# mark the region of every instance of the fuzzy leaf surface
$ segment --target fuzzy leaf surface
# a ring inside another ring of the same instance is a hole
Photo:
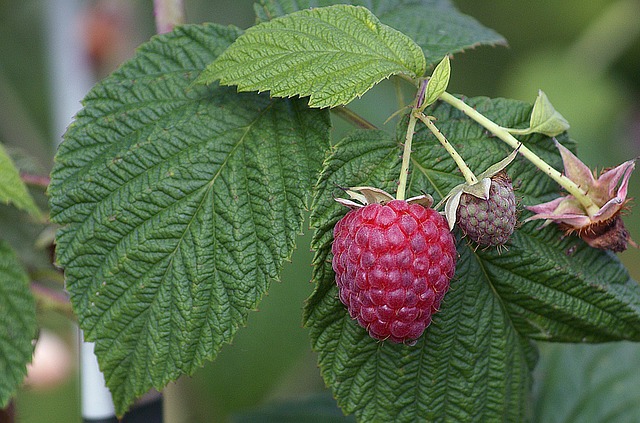
[[[26,374],[26,365],[31,361],[33,349],[32,342],[36,335],[36,324],[35,301],[29,289],[29,280],[15,254],[5,242],[0,241],[0,409],[4,408],[21,385]]]
[[[413,77],[422,76],[426,68],[425,59],[420,47],[405,35],[382,23],[367,8],[345,5],[337,5],[321,8],[303,10],[259,24],[249,29],[214,62],[205,71],[199,81],[203,83],[210,83],[219,79],[222,85],[237,85],[239,91],[268,91],[275,97],[309,96],[309,106],[322,108],[343,105],[362,95],[378,82],[392,75],[403,74]]]
[[[41,217],[41,213],[20,177],[18,170],[2,144],[0,144],[0,202],[7,204],[11,204],[20,209],[28,212],[35,217]]]
[[[486,27],[473,18],[458,11],[449,0],[359,0],[351,1],[329,0],[262,0],[254,6],[258,19],[265,21],[297,11],[311,7],[321,7],[337,4],[349,4],[362,6],[367,8],[385,24],[396,29],[411,38],[422,48],[427,61],[427,66],[437,64],[445,55],[459,52],[482,45],[506,45],[506,40],[499,34],[493,30]]]
[[[339,299],[331,264],[332,229],[347,210],[332,199],[339,194],[335,186],[373,186],[393,192],[400,169],[401,144],[407,127],[405,118],[394,137],[378,131],[358,131],[338,143],[327,161],[317,187],[311,221],[316,230],[313,243],[315,290],[306,307],[305,320],[310,329],[314,349],[318,351],[321,371],[345,412],[354,413],[361,421],[528,421],[531,417],[528,402],[532,370],[537,358],[531,339],[562,341],[640,340],[640,289],[614,255],[592,249],[576,238],[565,238],[555,226],[539,230],[536,225],[527,224],[518,229],[504,252],[477,249],[457,234],[459,261],[451,287],[430,327],[414,347],[375,341],[350,317]],[[455,164],[428,130],[421,126],[414,137],[408,196],[427,192],[437,201],[451,189],[464,181]],[[426,109],[425,113],[435,116],[439,128],[454,144],[474,172],[480,172],[509,154],[510,150],[461,113],[444,104]],[[525,160],[517,159],[506,170],[521,187],[518,193],[526,204],[549,198],[559,189]],[[468,103],[502,126],[528,123],[531,106],[519,102],[478,98]],[[550,139],[540,135],[527,137],[526,144],[550,163],[558,166],[561,162]]]
[[[303,212],[328,142],[329,112],[308,109],[303,101],[274,100],[262,94],[239,94],[228,87],[193,85],[198,74],[236,39],[241,30],[213,25],[189,25],[153,39],[141,47],[134,58],[94,88],[84,100],[84,107],[69,129],[56,157],[50,190],[52,219],[63,226],[57,235],[57,258],[64,268],[71,301],[87,339],[96,341],[96,353],[120,415],[134,399],[153,387],[159,388],[214,358],[224,343],[229,342],[273,281],[278,278],[283,261],[291,256],[296,234],[301,231]]]

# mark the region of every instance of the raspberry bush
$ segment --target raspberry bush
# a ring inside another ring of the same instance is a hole
[[[361,421],[526,421],[532,419],[531,392],[540,341],[590,343],[640,339],[640,288],[613,253],[634,244],[619,214],[628,205],[627,188],[635,162],[631,160],[596,180],[569,150],[575,150],[566,121],[541,91],[533,104],[508,99],[470,98],[449,93],[450,57],[473,46],[505,44],[501,35],[456,10],[449,2],[431,0],[370,2],[366,8],[329,0],[317,2],[265,0],[256,5],[257,24],[246,31],[214,24],[183,25],[140,46],[136,56],[92,89],[57,152],[48,190],[51,221],[56,224],[56,263],[63,268],[71,304],[87,339],[96,342],[96,353],[120,416],[150,388],[161,389],[184,374],[191,375],[229,343],[279,275],[308,216],[313,232],[313,292],[305,304],[302,318],[318,356],[320,372],[341,410]],[[11,249],[0,243],[0,306],[7,321],[0,329],[0,369],[11,367],[9,376],[0,375],[0,407],[5,405],[19,384],[36,330],[33,299]],[[412,92],[392,121],[380,129],[348,107],[351,102],[389,78],[399,93]],[[1,176],[11,183],[0,185],[0,199],[44,220],[5,154],[0,148]],[[535,215],[525,208],[518,225],[511,179],[518,187],[517,196],[524,206],[538,207],[544,222],[528,222]],[[594,238],[588,229],[614,221],[621,231],[610,234],[616,243]],[[353,126],[337,138],[332,130],[337,118]],[[471,209],[475,201],[488,204],[486,216]]]

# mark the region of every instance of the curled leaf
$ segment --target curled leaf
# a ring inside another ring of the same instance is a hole
[[[431,104],[433,104],[446,90],[449,82],[451,69],[449,57],[445,56],[439,64],[437,65],[427,83],[425,88],[424,99],[419,109],[422,110]]]
[[[568,122],[553,106],[544,92],[540,89],[532,110],[528,129],[507,129],[513,134],[526,135],[534,133],[540,133],[550,137],[554,137],[568,130],[570,126]]]

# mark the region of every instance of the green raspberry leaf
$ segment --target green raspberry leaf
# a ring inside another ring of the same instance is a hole
[[[516,230],[505,251],[476,249],[456,231],[459,260],[451,287],[431,325],[414,347],[373,340],[349,315],[339,299],[331,263],[331,247],[334,225],[348,211],[332,199],[342,193],[335,186],[371,186],[393,192],[400,169],[400,157],[407,121],[405,116],[394,137],[380,131],[358,131],[339,142],[326,162],[315,194],[311,223],[316,230],[313,241],[315,290],[305,308],[305,322],[310,329],[314,349],[318,351],[321,373],[345,412],[354,414],[361,421],[526,421],[530,419],[528,402],[536,353],[531,340],[597,342],[627,339],[640,341],[640,289],[614,255],[589,247],[577,237],[567,237],[554,225],[541,230],[535,223],[527,223]],[[424,111],[435,118],[439,129],[450,139],[473,171],[478,173],[510,154],[510,148],[487,134],[483,128],[447,104],[437,103]],[[464,180],[453,161],[430,132],[420,124],[413,141],[412,165],[407,195],[432,194],[436,202]],[[520,188],[517,192],[524,204],[533,204],[557,194],[558,189],[552,181],[525,160],[517,159],[506,169]],[[520,102],[502,99],[468,98],[467,103],[500,125],[515,127],[527,124],[532,106]],[[524,138],[525,144],[555,167],[562,165],[559,155],[548,138],[538,134]],[[558,139],[568,145],[568,137]]]
[[[21,178],[18,170],[2,144],[0,144],[0,202],[7,204],[12,204],[16,207],[29,213],[38,219],[42,217],[42,213],[39,210]]]
[[[375,84],[392,75],[402,74],[413,78],[422,76],[426,68],[425,58],[419,46],[403,34],[383,24],[366,8],[343,5],[336,5],[327,7],[300,11],[259,24],[249,29],[226,51],[204,71],[198,81],[207,84],[220,79],[222,85],[237,85],[239,91],[269,91],[273,97],[309,96],[309,107],[331,107],[346,104],[365,93]]]
[[[482,45],[506,45],[506,40],[499,34],[491,29],[485,27],[472,17],[461,13],[447,0],[377,0],[369,1],[359,0],[351,1],[329,0],[262,0],[254,7],[259,20],[264,21],[310,7],[320,7],[345,3],[367,7],[385,24],[400,31],[412,39],[422,48],[428,65],[435,65],[446,55],[459,52]]]
[[[327,110],[309,110],[302,100],[276,100],[255,93],[237,94],[233,88],[192,84],[198,74],[236,39],[241,30],[213,25],[187,25],[154,39],[140,47],[136,56],[94,88],[84,100],[84,107],[68,130],[56,156],[50,189],[51,218],[63,226],[57,235],[57,258],[65,273],[71,301],[87,339],[96,342],[95,350],[120,416],[135,399],[152,387],[158,388],[214,358],[224,343],[229,343],[280,272],[284,260],[291,257],[296,235],[301,231],[304,210],[329,141],[329,118]]]
[[[539,222],[529,222],[516,230],[505,251],[500,252],[495,249],[475,250],[471,245],[469,251],[479,263],[486,281],[501,298],[513,324],[521,334],[534,339],[567,342],[599,342],[628,339],[640,341],[640,288],[615,256],[607,252],[589,247],[577,237],[567,236],[555,224],[541,230]],[[473,172],[479,172],[511,153],[511,148],[487,134],[478,124],[464,117],[463,113],[444,105],[438,105],[425,111],[435,116],[439,129],[452,141]],[[443,155],[443,151],[436,139],[426,128],[421,127],[414,138],[416,154],[411,156],[416,162],[413,184],[438,198],[463,181],[453,161]],[[519,188],[517,193],[523,205],[537,204],[557,196],[559,186],[526,160],[518,158],[505,169]],[[532,106],[520,102],[502,99],[476,98],[466,102],[500,126],[515,127],[527,125]],[[553,144],[545,135],[535,134],[522,138],[525,145],[558,170],[562,168],[562,162]],[[565,134],[557,138],[562,144],[573,146]],[[531,212],[525,212],[519,219],[524,220]]]
[[[0,409],[4,408],[21,385],[26,374],[26,365],[31,361],[33,349],[32,341],[36,336],[36,322],[35,301],[29,289],[29,280],[15,254],[7,244],[0,241]]]

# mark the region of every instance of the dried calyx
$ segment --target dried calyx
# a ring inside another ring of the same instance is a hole
[[[385,204],[395,199],[392,195],[383,190],[377,188],[364,186],[362,187],[340,188],[349,195],[350,199],[340,198],[335,198],[335,201],[349,208],[359,208],[367,205],[376,203],[381,204]],[[433,203],[433,199],[431,195],[427,194],[413,197],[406,200],[407,203],[412,204],[419,204],[427,208],[431,207]]]
[[[556,145],[560,152],[563,160],[565,175],[581,187],[596,206],[594,211],[587,211],[574,196],[567,194],[546,203],[526,207],[536,214],[528,218],[525,222],[540,219],[545,219],[544,227],[552,222],[556,223],[569,234],[574,233],[579,236],[592,247],[619,252],[626,250],[629,245],[637,247],[636,243],[631,240],[630,235],[622,220],[621,215],[626,209],[628,201],[627,195],[629,179],[635,166],[635,159],[625,162],[614,168],[603,171],[597,179],[588,167],[566,148],[556,141]]]

